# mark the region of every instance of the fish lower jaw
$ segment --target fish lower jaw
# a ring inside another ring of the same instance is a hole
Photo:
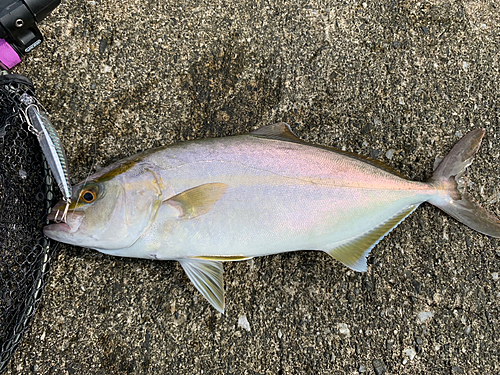
[[[60,223],[50,224],[44,227],[44,233],[52,233],[63,232],[68,233],[71,231],[71,227],[66,223],[62,222]],[[49,238],[51,237],[49,236],[48,236]]]

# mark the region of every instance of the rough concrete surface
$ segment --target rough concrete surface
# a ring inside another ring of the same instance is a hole
[[[151,147],[191,139],[239,134],[273,122],[286,121],[302,139],[378,158],[414,180],[426,180],[437,157],[445,154],[469,130],[483,126],[488,132],[468,176],[470,194],[500,217],[500,70],[500,4],[495,0],[434,1],[212,0],[65,0],[41,27],[46,39],[15,71],[31,77],[60,134],[70,162],[70,172],[75,181],[117,159]],[[7,374],[452,374],[500,374],[500,241],[474,232],[430,205],[423,205],[375,248],[370,257],[368,273],[355,273],[320,252],[299,252],[225,264],[227,314],[221,315],[208,305],[176,263],[113,258],[90,250],[61,245],[42,303],[31,328],[9,366]]]

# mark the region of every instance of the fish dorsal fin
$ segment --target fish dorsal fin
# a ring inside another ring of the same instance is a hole
[[[283,123],[278,123],[270,125],[264,126],[250,133],[251,135],[256,136],[273,139],[279,140],[288,141],[299,143],[306,143],[294,134],[288,124],[281,122]]]
[[[186,190],[164,201],[164,203],[172,206],[180,211],[179,217],[183,219],[191,219],[209,212],[215,204],[226,192],[228,185],[224,183],[208,183]]]
[[[407,179],[407,178],[397,171],[380,161],[375,159],[347,151],[343,151],[333,147],[313,144],[308,143],[302,140],[294,134],[288,124],[284,123],[279,123],[262,127],[250,133],[250,135],[271,139],[298,143],[338,153],[354,159],[360,160],[402,178]]]
[[[402,210],[386,221],[369,231],[356,238],[348,240],[345,242],[326,252],[334,258],[338,260],[348,267],[356,271],[363,272],[367,270],[367,258],[370,252],[380,240],[381,240],[419,206],[417,205],[412,205]]]
[[[178,260],[188,276],[197,289],[210,303],[214,307],[220,312],[224,313],[225,306],[224,291],[223,266],[221,262],[197,259],[184,259]]]

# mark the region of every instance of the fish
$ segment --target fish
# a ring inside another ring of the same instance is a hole
[[[188,141],[145,151],[110,165],[74,187],[72,200],[66,222],[44,226],[44,234],[54,240],[95,250],[115,256],[178,261],[196,288],[214,308],[223,313],[225,308],[223,262],[249,259],[254,257],[301,250],[324,251],[354,271],[367,271],[367,257],[376,244],[424,202],[429,202],[469,227],[488,236],[500,238],[500,220],[471,199],[466,193],[463,175],[480,146],[485,130],[477,129],[464,136],[441,162],[430,178],[426,182],[411,181],[381,162],[343,151],[304,142],[293,133],[286,123],[265,126],[245,135]],[[57,211],[64,202],[60,202],[52,211]]]

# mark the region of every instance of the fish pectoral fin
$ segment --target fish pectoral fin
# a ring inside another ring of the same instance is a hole
[[[215,204],[225,193],[228,187],[228,185],[224,183],[208,183],[187,190],[176,195],[162,202],[172,206],[180,211],[180,218],[185,219],[191,219],[209,212]]]
[[[288,124],[281,122],[283,123],[278,123],[270,125],[264,126],[250,133],[251,135],[256,136],[267,138],[294,142],[299,143],[306,143],[294,134]]]
[[[221,262],[215,261],[204,260],[189,258],[191,259],[181,259],[179,262],[192,282],[198,290],[210,303],[214,307],[220,312],[224,313],[225,306],[224,291],[223,266]]]
[[[330,255],[348,267],[356,271],[363,272],[367,271],[367,258],[370,252],[376,245],[380,241],[419,206],[417,205],[411,205],[376,227],[358,237],[349,240],[330,250],[325,251]]]

